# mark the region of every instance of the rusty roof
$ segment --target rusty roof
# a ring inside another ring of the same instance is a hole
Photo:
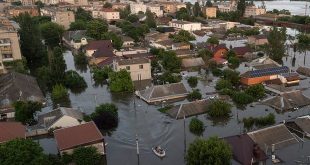
[[[58,129],[54,131],[54,135],[59,150],[64,150],[71,149],[76,147],[85,145],[87,144],[96,143],[103,140],[103,136],[93,121],[87,123],[67,128]]]
[[[17,138],[25,138],[26,129],[24,125],[23,125],[19,122],[0,122],[0,143],[6,142]]]

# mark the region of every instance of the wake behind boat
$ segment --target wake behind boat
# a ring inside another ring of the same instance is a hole
[[[155,154],[156,155],[161,158],[165,157],[165,150],[160,147],[161,146],[155,146],[157,147],[153,147],[152,150]]]

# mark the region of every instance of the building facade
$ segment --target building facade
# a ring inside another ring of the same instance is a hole
[[[16,17],[20,15],[21,14],[27,13],[31,16],[33,17],[34,16],[39,16],[39,12],[36,6],[13,6],[15,7],[11,7],[7,9],[7,16],[13,18],[11,17]]]
[[[172,27],[179,29],[185,30],[188,31],[192,31],[201,30],[201,23],[196,22],[192,22],[184,21],[176,20],[178,21],[171,21],[169,22],[169,26]]]
[[[161,2],[160,4],[162,7],[164,11],[164,12],[169,13],[174,13],[181,9],[182,8],[186,8],[186,4],[179,2]]]
[[[150,4],[148,5],[147,6],[147,10],[151,10],[149,11],[153,13],[158,17],[162,17],[163,15],[163,11],[160,6],[161,5],[154,4]]]
[[[74,22],[75,22],[75,16],[73,11],[68,11],[67,9],[47,7],[45,8],[43,8],[39,11],[41,12],[41,16],[50,16],[52,21],[62,26],[66,29],[69,29],[71,23]]]
[[[216,16],[217,10],[217,8],[215,7],[205,7],[201,9],[203,10],[202,11],[204,15],[208,18],[216,18],[217,14]]]
[[[35,0],[21,0],[22,5],[25,6],[31,6],[35,4]]]
[[[112,9],[106,8],[104,8],[100,10],[96,10],[92,11],[92,15],[94,18],[98,18],[107,20],[108,22],[113,21],[121,19],[120,18],[119,12]]]
[[[141,12],[145,13],[147,9],[146,5],[142,3],[132,3],[131,5],[130,3],[130,8],[131,14],[139,14],[137,13]]]
[[[115,60],[113,63],[113,70],[115,71],[119,71],[123,69],[127,70],[130,73],[132,81],[147,80],[152,79],[151,74],[151,64],[150,59],[144,58],[135,58],[133,59],[125,59]]]
[[[261,15],[266,14],[266,9],[257,7],[254,5],[252,6],[247,6],[245,10],[244,17],[249,17],[254,16],[254,17],[258,15]]]

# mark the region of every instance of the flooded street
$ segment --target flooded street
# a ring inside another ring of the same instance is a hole
[[[85,91],[79,94],[70,93],[71,107],[80,107],[80,110],[88,114],[92,113],[97,105],[104,103],[113,103],[117,105],[119,109],[119,124],[115,131],[105,137],[107,144],[107,161],[109,165],[127,165],[138,164],[138,158],[136,152],[136,135],[138,135],[140,152],[139,161],[140,165],[154,165],[158,164],[165,165],[169,165],[174,164],[181,165],[185,164],[184,159],[185,148],[197,137],[189,132],[188,124],[191,118],[185,119],[185,135],[184,130],[183,120],[175,120],[156,110],[161,106],[147,105],[146,103],[130,94],[111,94],[106,85],[100,86],[95,86],[88,68],[83,71],[77,70],[72,55],[68,50],[64,55],[68,70],[76,70],[83,76],[87,83],[88,87]],[[216,135],[222,137],[239,134],[243,132],[243,124],[239,122],[242,118],[252,116],[263,116],[271,113],[275,113],[277,122],[303,115],[310,114],[310,107],[305,107],[294,112],[278,113],[272,109],[264,105],[258,103],[253,107],[248,106],[243,110],[236,109],[235,106],[232,111],[232,115],[229,120],[216,122],[207,118],[207,115],[200,115],[198,118],[204,122],[206,127],[203,136],[204,138]],[[38,140],[46,153],[57,153],[56,145],[54,139],[50,138],[44,138]],[[151,148],[156,145],[160,145],[165,148],[167,154],[165,158],[161,160],[152,153]],[[198,87],[203,93],[213,91],[214,82],[210,83],[199,81]],[[303,66],[303,54],[298,54],[294,69],[298,66]],[[310,144],[307,140],[299,152],[310,153]],[[292,58],[288,57],[284,59],[284,64],[288,66],[292,65]],[[309,78],[302,81],[300,86],[309,87]],[[49,106],[44,109],[45,113],[53,108],[50,102]],[[306,58],[306,66],[310,66],[310,58]],[[292,160],[289,153],[285,160]],[[309,90],[304,93],[310,97]],[[189,89],[186,80],[183,81]],[[245,65],[241,64],[241,68]],[[186,145],[183,144],[186,140]],[[181,104],[179,102],[174,104]]]

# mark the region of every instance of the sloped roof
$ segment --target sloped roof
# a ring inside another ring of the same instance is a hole
[[[270,98],[263,101],[263,105],[264,104],[268,105],[278,110],[287,111],[285,110],[290,110],[296,107],[302,107],[310,104],[310,98],[306,97],[302,92],[298,90],[296,90],[292,91],[286,92],[278,96],[275,96]]]
[[[64,36],[64,38],[68,41],[75,40],[73,41],[82,40],[80,39],[84,38],[90,39],[90,37],[87,37],[86,32],[86,30],[78,30],[74,31],[66,31],[63,36]]]
[[[54,135],[58,148],[60,151],[70,149],[88,144],[94,143],[98,142],[103,141],[104,137],[103,136],[93,121],[87,123],[71,127],[59,129],[54,130]]]
[[[299,127],[303,130],[302,131],[308,134],[310,134],[310,116],[308,115],[306,116],[300,117],[295,119],[295,122],[298,126]]]
[[[248,37],[252,37],[256,39],[267,39],[267,36],[265,35],[253,35]]]
[[[228,50],[228,47],[227,49],[226,44],[221,44],[217,45],[210,45],[206,46],[207,49],[214,53],[215,53],[220,50],[223,49]]]
[[[263,69],[258,70],[248,71],[241,75],[239,76],[243,77],[250,78],[266,76],[282,74],[283,73],[288,73],[290,69],[286,66],[281,66],[283,67],[279,67]]]
[[[133,58],[131,59],[119,59],[118,61],[118,65],[128,65],[141,64],[150,63],[150,60],[147,58]]]
[[[0,143],[6,142],[17,138],[25,138],[26,130],[25,126],[23,125],[19,122],[0,122]]]
[[[69,116],[78,120],[83,120],[83,113],[76,109],[70,108],[60,107],[50,112],[40,115],[39,115],[38,119],[38,123],[37,125],[42,127],[44,128],[48,128],[51,126],[62,117],[65,116]]]
[[[254,159],[254,161],[263,161],[269,158],[267,156],[264,152],[247,134],[241,134],[243,135],[238,135],[226,137],[223,139],[229,143],[232,149],[233,155],[234,160],[238,162],[243,165],[251,165],[252,159]]]
[[[11,72],[0,76],[0,109],[3,108],[7,108],[12,106],[13,102],[20,100],[25,101],[33,101],[44,102],[45,99],[43,94],[39,87],[37,82],[35,78],[31,76],[28,75],[15,72]]]
[[[245,55],[247,53],[252,52],[251,48],[250,48],[246,46],[242,47],[235,47],[231,50],[234,51],[237,55],[241,56]]]
[[[174,84],[169,84],[153,86],[147,89],[140,91],[139,92],[142,98],[149,102],[154,99],[167,98],[171,96],[180,95],[187,95],[188,93],[183,83],[172,83]]]
[[[189,103],[185,103],[183,104],[177,105],[173,107],[169,110],[168,109],[167,114],[171,117],[175,119],[183,119],[184,115],[186,118],[188,117],[205,113],[207,112],[207,108],[209,104],[209,101],[207,100],[197,100],[199,101],[194,101]]]
[[[253,68],[260,69],[271,68],[270,66],[274,67],[278,67],[276,66],[280,67],[282,65],[278,64],[278,63],[267,56],[263,56],[265,57],[261,57],[254,60],[249,63],[245,64],[248,66],[255,67]],[[262,65],[266,65],[264,64],[268,64],[270,65],[263,66],[260,68],[259,68],[261,64]]]
[[[299,67],[296,71],[296,72],[305,76],[306,76],[310,77],[310,68],[308,67]]]
[[[92,41],[89,43],[88,44],[85,48],[87,50],[97,50],[102,48],[111,49],[111,48],[113,49],[112,43],[111,40],[98,40],[96,41]]]
[[[198,58],[190,58],[182,59],[182,67],[186,68],[195,67],[204,66],[205,64],[204,60],[200,57]]]
[[[280,149],[288,146],[292,144],[298,143],[298,141],[291,133],[284,124],[281,124],[277,125],[269,127],[255,131],[247,133],[255,143],[256,142],[263,150],[265,150],[267,146],[269,149],[273,146],[271,145],[274,144],[276,149]]]

